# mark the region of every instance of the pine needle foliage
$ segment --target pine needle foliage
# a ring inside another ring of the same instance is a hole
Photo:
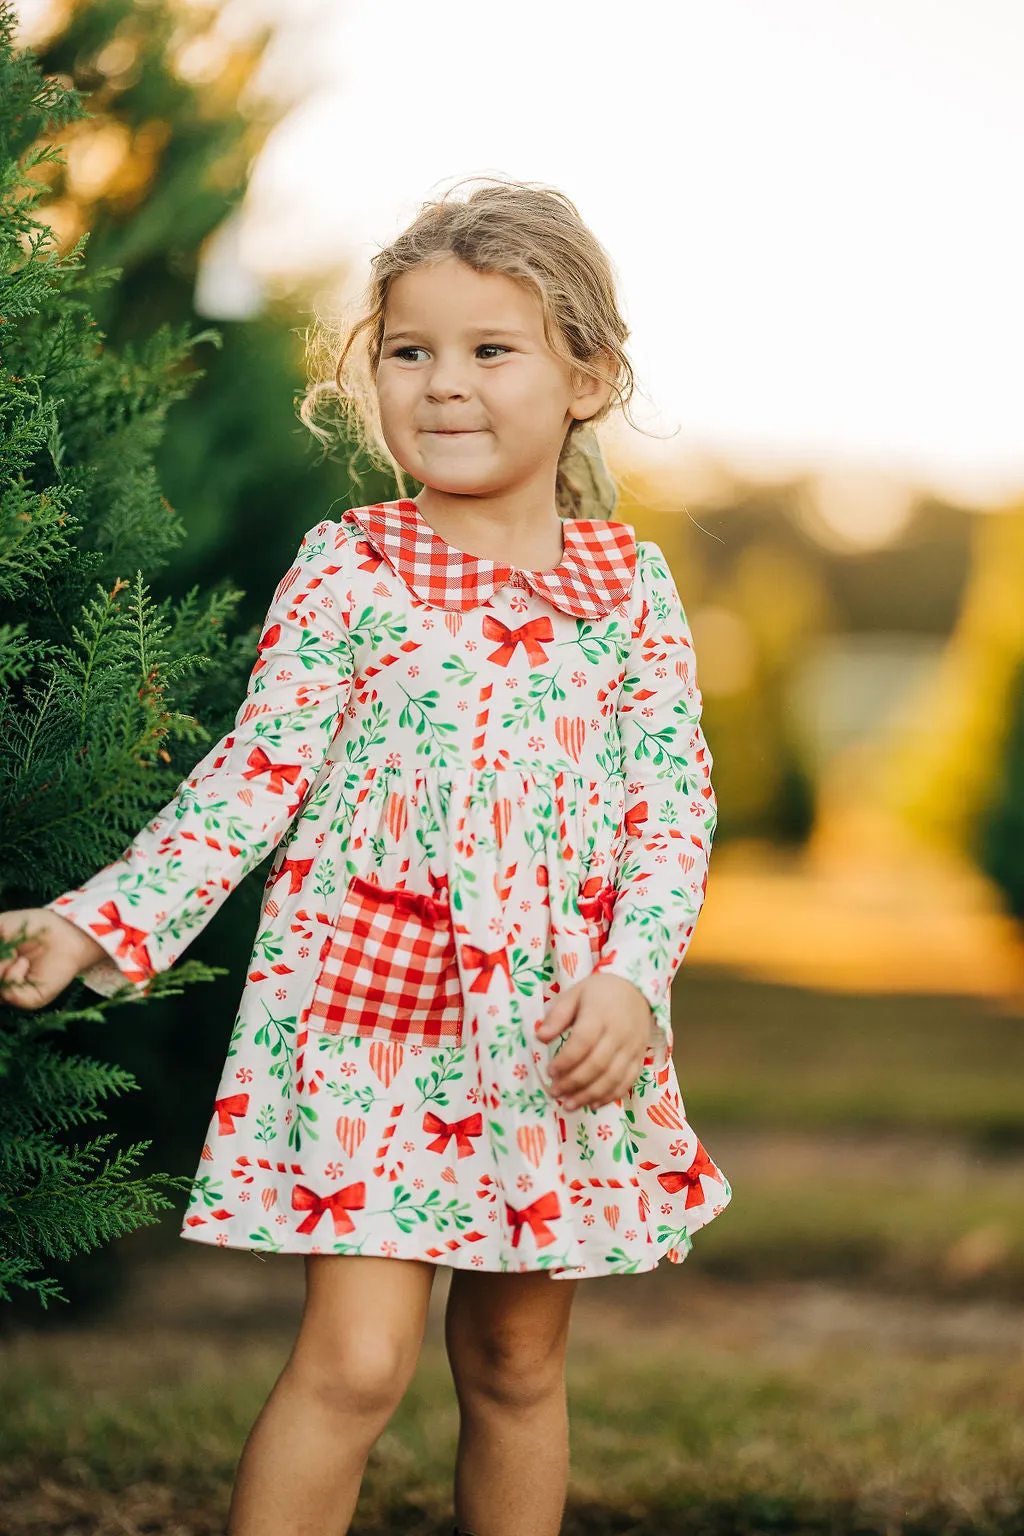
[[[90,298],[118,280],[120,269],[85,270],[86,234],[64,252],[38,210],[46,188],[32,177],[46,162],[64,163],[51,135],[89,115],[78,92],[41,72],[34,52],[14,46],[14,7],[0,0],[0,909],[34,906],[75,885],[116,856],[152,813],[168,800],[210,733],[189,711],[203,670],[237,673],[241,652],[226,630],[241,594],[228,588],[157,601],[146,583],[184,536],[182,526],[161,491],[154,464],[169,408],[203,376],[191,356],[200,342],[220,343],[219,332],[167,325],[114,351],[90,312]],[[113,1147],[114,1135],[94,1129],[104,1119],[104,1101],[138,1088],[133,1076],[119,1067],[69,1051],[64,1037],[70,1024],[103,1024],[113,1006],[146,1006],[128,990],[104,1000],[77,983],[47,1012],[28,1012],[0,1005],[0,1299],[10,1301],[16,1289],[36,1294],[41,1305],[66,1299],[45,1265],[90,1251],[159,1218],[172,1188],[188,1188],[189,1179],[136,1171],[149,1142]],[[164,997],[222,972],[193,960],[154,980],[147,997]]]

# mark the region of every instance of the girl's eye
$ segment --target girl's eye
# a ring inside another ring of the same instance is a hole
[[[410,345],[395,349],[393,356],[406,360],[413,360],[408,358],[408,354],[418,352],[425,351],[426,349]],[[477,352],[507,352],[511,349],[501,344],[481,344],[476,348]]]

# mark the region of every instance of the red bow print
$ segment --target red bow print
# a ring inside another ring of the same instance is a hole
[[[527,622],[513,630],[490,614],[484,614],[483,633],[488,639],[498,639],[501,643],[486,659],[508,667],[517,645],[522,643],[526,650],[527,658],[531,666],[537,666],[547,661],[548,657],[540,642],[553,640],[554,634],[550,616],[541,616]]]
[[[469,1137],[482,1135],[482,1114],[477,1112],[455,1122],[446,1122],[432,1112],[427,1111],[424,1117],[423,1126],[424,1131],[434,1134],[436,1139],[427,1144],[426,1150],[444,1153],[452,1136],[456,1138],[457,1154],[460,1158],[472,1154],[474,1149]]]
[[[507,953],[504,947],[491,952],[487,952],[471,944],[463,944],[462,949],[462,962],[468,970],[479,969],[480,973],[469,986],[469,991],[480,992],[488,991],[492,975],[496,969],[503,968],[509,983],[510,993],[513,989]]]
[[[666,1172],[658,1175],[658,1181],[668,1194],[678,1194],[683,1187],[687,1187],[685,1210],[705,1199],[700,1180],[701,1174],[720,1181],[721,1175],[702,1146],[698,1143],[697,1151],[693,1161],[689,1168],[683,1171]]]
[[[294,784],[301,771],[301,764],[278,765],[273,763],[261,747],[256,747],[250,754],[248,761],[250,767],[242,773],[243,778],[252,779],[264,773],[270,773],[269,789],[271,793],[284,794],[284,781]]]
[[[322,1215],[329,1210],[333,1220],[335,1237],[354,1230],[354,1224],[348,1214],[348,1209],[363,1209],[365,1205],[365,1182],[361,1181],[322,1197],[302,1184],[295,1184],[292,1193],[292,1205],[295,1210],[305,1210],[310,1212],[296,1229],[297,1234],[306,1234],[314,1231]]]
[[[517,1210],[506,1202],[506,1215],[513,1228],[512,1243],[513,1248],[518,1246],[524,1224],[528,1225],[533,1233],[538,1248],[544,1247],[555,1240],[555,1235],[546,1224],[546,1219],[554,1219],[561,1215],[557,1192],[551,1190],[521,1210]]]
[[[116,904],[109,900],[99,908],[98,915],[106,920],[105,926],[92,921],[89,926],[99,937],[119,930],[124,934],[115,954],[120,958],[130,957],[137,969],[125,973],[132,981],[142,981],[151,977],[154,973],[145,943],[149,935],[148,931],[133,927],[120,918]]]
[[[617,893],[616,887],[610,882],[606,882],[599,876],[593,876],[580,887],[580,895],[583,899],[578,901],[578,907],[581,915],[591,921],[605,921],[611,923]]]
[[[640,836],[649,816],[649,808],[647,800],[639,801],[625,814],[625,827],[628,835],[635,837]]]
[[[307,859],[284,859],[280,867],[272,877],[271,887],[287,873],[290,877],[289,894],[294,894],[300,891],[304,880],[308,877],[315,860],[311,857]]]
[[[215,1100],[214,1109],[218,1118],[218,1135],[235,1134],[235,1128],[232,1116],[244,1117],[247,1112],[249,1101],[249,1096],[246,1092]]]

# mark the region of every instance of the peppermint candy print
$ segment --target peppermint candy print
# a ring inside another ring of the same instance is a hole
[[[173,963],[246,872],[274,850],[247,974],[181,1236],[256,1251],[368,1253],[497,1271],[547,1269],[553,1277],[635,1272],[685,1258],[693,1235],[729,1203],[731,1188],[687,1123],[672,1058],[670,990],[702,905],[716,814],[690,631],[661,549],[619,522],[565,522],[563,560],[554,571],[525,571],[461,552],[440,539],[406,499],[352,509],[309,530],[273,598],[236,722],[117,861],[49,905],[96,936],[108,957],[83,976],[101,994],[127,982],[138,989]],[[643,1067],[627,1095],[602,1109],[565,1111],[550,1090],[550,1062],[568,1036],[539,1047],[532,1031],[560,990],[603,968],[628,978],[651,1004],[651,1031]]]

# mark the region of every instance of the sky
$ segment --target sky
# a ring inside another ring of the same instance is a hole
[[[1024,4],[1011,0],[636,0],[517,0],[515,5],[453,0],[230,0],[221,13],[226,34],[263,13],[280,28],[260,82],[295,98],[258,159],[242,215],[208,251],[197,298],[210,315],[245,312],[267,275],[348,260],[351,295],[366,278],[368,258],[429,200],[462,176],[498,174],[557,186],[569,194],[612,258],[639,383],[632,414],[654,438],[631,437],[650,458],[706,451],[765,478],[820,467],[849,478],[896,475],[943,494],[994,507],[1024,494],[1024,204],[1019,191],[1024,129]]]

